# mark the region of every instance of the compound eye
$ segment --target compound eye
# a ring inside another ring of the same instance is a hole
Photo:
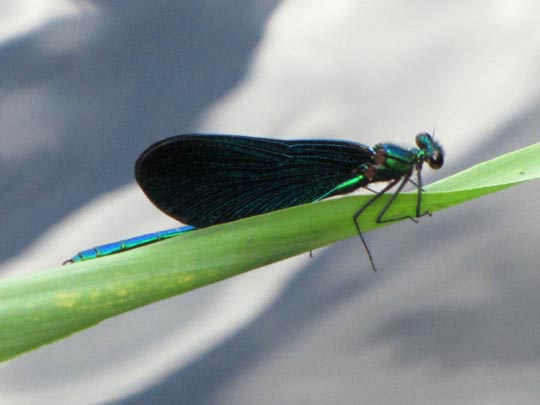
[[[439,153],[434,153],[428,160],[428,165],[433,169],[438,169],[442,167],[444,162],[443,154]]]
[[[425,132],[426,133],[421,133],[416,136],[416,143],[419,148],[424,149],[429,148],[427,147],[433,143],[432,137],[429,133]]]

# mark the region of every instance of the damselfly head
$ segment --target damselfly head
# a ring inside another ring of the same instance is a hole
[[[442,167],[444,162],[444,153],[441,146],[437,143],[429,133],[425,132],[426,133],[421,133],[416,136],[416,143],[423,153],[423,160],[427,162],[429,166],[433,169],[438,169]]]

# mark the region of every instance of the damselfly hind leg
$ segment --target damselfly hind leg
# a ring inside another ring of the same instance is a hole
[[[359,209],[353,216],[353,221],[356,227],[358,234],[365,249],[368,255],[373,271],[376,271],[376,269],[373,258],[366,242],[361,231],[358,219],[363,212],[371,205],[381,196],[387,191],[394,187],[400,179],[396,179],[391,181],[384,189],[379,192],[370,200]]]
[[[416,216],[406,215],[398,217],[383,219],[383,217],[401,192],[404,187],[410,180],[411,174],[406,175],[403,179],[397,179],[391,181],[384,189],[379,192],[370,200],[365,204],[352,216],[359,236],[368,255],[373,271],[376,271],[376,269],[373,258],[361,231],[358,219],[362,213],[382,195],[394,187],[401,180],[401,182],[395,192],[391,196],[379,213],[376,218],[376,223],[386,223],[398,221],[405,219],[411,219],[413,222],[418,223],[417,219],[425,215],[431,215],[430,211],[421,212],[422,184],[420,173],[418,170],[418,183],[413,183],[417,186],[418,192],[417,197]]]

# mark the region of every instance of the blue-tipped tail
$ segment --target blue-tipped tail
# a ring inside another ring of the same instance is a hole
[[[62,263],[63,265],[85,261],[133,249],[145,245],[153,243],[179,235],[197,229],[192,226],[184,226],[181,227],[165,230],[138,236],[131,238],[98,246],[93,248],[81,251],[71,258]]]

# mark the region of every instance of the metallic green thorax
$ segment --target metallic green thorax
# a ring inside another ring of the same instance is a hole
[[[408,150],[396,145],[387,143],[379,144],[374,148],[377,155],[381,156],[379,164],[376,163],[377,172],[372,181],[387,181],[412,174],[415,169],[420,171],[424,162],[427,162],[432,169],[437,169],[441,167],[443,163],[443,154],[441,146],[427,133],[422,133],[416,136],[416,143],[419,148],[412,148]]]
[[[406,149],[397,145],[389,143],[383,143],[377,144],[372,150],[372,156],[371,161],[367,163],[363,162],[351,174],[351,178],[337,185],[319,198],[316,200],[321,200],[330,196],[345,194],[353,191],[370,183],[377,182],[387,182],[400,179],[404,177],[409,178],[415,169],[420,173],[423,163],[427,162],[430,167],[434,169],[440,168],[443,163],[443,152],[441,147],[433,138],[429,133],[421,133],[416,136],[416,140],[417,148]]]
[[[418,149],[414,148],[410,150],[407,150],[392,144],[380,144],[376,146],[375,150],[379,152],[381,150],[383,151],[385,159],[383,164],[378,167],[379,171],[386,172],[392,177],[406,175],[412,171],[418,155]]]

